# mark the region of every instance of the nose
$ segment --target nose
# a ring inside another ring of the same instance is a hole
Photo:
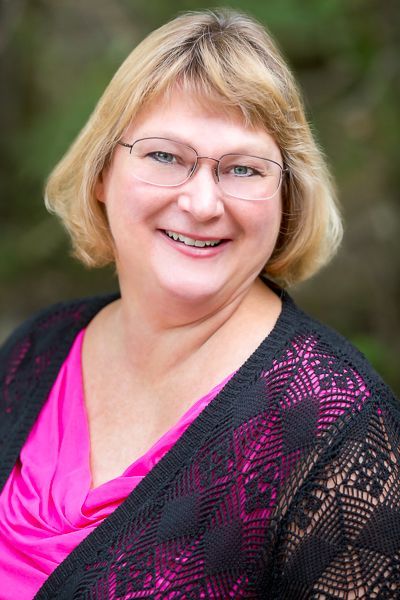
[[[178,203],[181,209],[192,214],[195,219],[201,222],[206,222],[220,216],[224,213],[224,205],[220,188],[219,187],[214,165],[204,162],[201,164],[199,163],[194,173],[183,186],[179,188]]]

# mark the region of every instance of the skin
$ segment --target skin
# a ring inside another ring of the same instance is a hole
[[[278,236],[281,219],[281,197],[279,192],[271,200],[259,202],[243,201],[224,195],[216,181],[211,160],[202,160],[194,176],[183,185],[173,188],[163,188],[138,181],[132,175],[130,150],[118,145],[109,166],[102,174],[96,189],[98,200],[105,204],[116,250],[116,262],[122,298],[102,310],[89,325],[85,335],[82,357],[85,399],[91,443],[91,467],[94,487],[120,474],[168,430],[193,403],[241,365],[271,330],[279,316],[281,304],[277,296],[259,281],[258,275],[273,251]],[[212,108],[213,102],[176,91],[168,100],[161,98],[143,108],[122,138],[128,143],[142,137],[167,137],[191,145],[202,156],[217,158],[226,153],[256,154],[283,163],[280,151],[274,140],[265,130],[246,127],[238,113]],[[198,239],[225,239],[225,243],[212,250],[184,247],[166,236],[164,230],[171,230]],[[240,344],[232,344],[232,339],[240,339]]]

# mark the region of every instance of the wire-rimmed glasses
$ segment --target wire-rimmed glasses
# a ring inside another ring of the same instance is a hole
[[[165,138],[152,137],[138,139],[131,144],[121,141],[117,142],[123,146],[129,148],[132,159],[132,175],[137,179],[143,182],[162,187],[177,187],[185,183],[196,171],[200,159],[207,159],[216,163],[214,170],[216,179],[224,193],[235,198],[246,200],[267,200],[273,197],[279,190],[284,174],[289,170],[273,160],[256,156],[240,154],[224,154],[218,159],[205,156],[199,156],[195,149],[183,143]]]

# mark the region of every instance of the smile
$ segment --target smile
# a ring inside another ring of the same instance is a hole
[[[173,231],[165,230],[165,233],[169,238],[184,244],[188,246],[203,247],[211,247],[218,246],[222,241],[221,239],[207,240],[198,240],[194,239]]]

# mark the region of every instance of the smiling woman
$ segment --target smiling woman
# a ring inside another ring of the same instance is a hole
[[[159,317],[159,305],[169,305],[169,317],[172,318],[173,298],[184,301],[178,303],[172,325],[186,324],[186,318],[203,318],[226,309],[232,302],[241,303],[269,259],[276,245],[281,223],[281,153],[274,139],[263,128],[246,126],[242,115],[237,112],[221,112],[214,105],[207,107],[206,97],[199,101],[197,96],[188,92],[183,96],[178,87],[167,96],[144,107],[136,116],[124,134],[124,139],[138,140],[142,151],[135,149],[136,141],[131,145],[136,154],[126,151],[125,143],[114,150],[112,161],[104,170],[96,186],[96,195],[105,205],[114,248],[122,295],[124,291],[143,305],[143,310],[154,310]],[[242,169],[245,164],[255,166],[250,175],[227,175],[221,168],[229,159],[230,171]],[[272,161],[276,169],[274,178],[262,165],[259,171],[254,168],[259,163]],[[180,142],[163,141],[172,131]],[[158,299],[151,307],[147,305],[148,298]],[[227,187],[235,191],[235,197],[227,192]],[[195,144],[200,153],[186,145]],[[162,146],[154,134],[160,133]],[[238,198],[243,191],[245,198]]]
[[[400,412],[395,398],[366,361],[346,340],[301,312],[284,288],[313,274],[332,257],[341,239],[341,224],[328,171],[308,126],[294,80],[268,33],[248,16],[225,10],[183,14],[150,35],[136,48],[119,69],[79,137],[48,179],[46,205],[61,218],[72,238],[76,256],[90,266],[115,263],[121,292],[115,296],[84,299],[51,307],[21,326],[10,338],[0,353],[0,436],[2,455],[0,510],[0,581],[18,599],[39,598],[252,598],[267,599],[394,597],[399,593],[400,480],[399,475]]]
[[[273,41],[263,28],[247,17],[234,13],[221,12],[214,25],[215,29],[208,35],[210,13],[181,16],[149,35],[128,57],[114,76],[88,123],[68,153],[50,177],[47,188],[47,206],[59,215],[70,232],[77,256],[90,266],[99,266],[114,261],[114,248],[103,206],[98,203],[95,189],[100,172],[109,162],[117,145],[127,143],[135,160],[136,154],[131,146],[134,140],[126,138],[126,131],[144,109],[158,104],[163,98],[166,103],[172,94],[195,96],[209,113],[215,108],[228,117],[240,115],[246,127],[257,127],[270,134],[281,151],[278,164],[287,170],[283,181],[284,199],[280,237],[273,256],[266,266],[266,274],[286,286],[311,276],[333,256],[341,239],[342,230],[330,177],[323,158],[310,131],[294,79]],[[179,139],[167,119],[163,123],[164,137],[156,128],[145,137],[163,137],[192,146],[195,140]],[[234,149],[242,155],[241,147]],[[249,154],[257,154],[256,147]]]

